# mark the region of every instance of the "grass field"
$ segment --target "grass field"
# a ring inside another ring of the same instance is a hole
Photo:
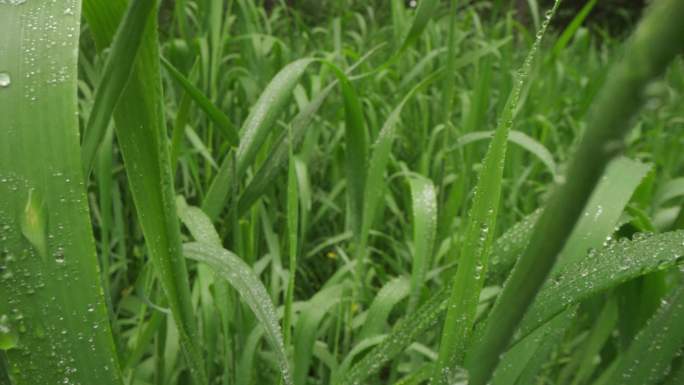
[[[317,5],[229,0],[0,0],[0,385],[420,385],[684,385],[684,62],[684,1],[654,0],[635,24],[618,37],[598,23],[586,23],[596,0],[569,16],[561,2],[527,1],[525,22],[504,1],[402,1],[326,0]]]

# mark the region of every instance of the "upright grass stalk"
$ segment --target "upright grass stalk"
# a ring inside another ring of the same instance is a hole
[[[90,384],[123,385],[103,296],[81,165],[77,111],[77,58],[81,10],[79,1],[54,1],[0,2],[0,355],[0,383],[19,385],[54,384]]]
[[[631,119],[642,103],[644,87],[655,77],[663,73],[669,63],[684,47],[681,37],[684,33],[684,2],[677,0],[662,0],[653,5],[626,46],[624,59],[614,65],[589,115],[586,133],[569,168],[566,179],[554,191],[536,226],[528,247],[518,262],[487,321],[483,337],[468,357],[466,365],[469,370],[471,385],[484,385],[488,381],[516,327],[547,276],[590,195],[609,161],[622,151],[624,135],[629,131]]]
[[[469,344],[478,303],[494,238],[494,234],[502,185],[503,169],[509,135],[524,83],[528,76],[543,36],[560,2],[557,0],[545,19],[538,33],[536,39],[515,79],[515,83],[502,112],[484,162],[483,168],[476,186],[474,200],[469,214],[460,254],[458,269],[455,276],[443,329],[438,359],[432,383],[438,385],[451,383],[457,366],[461,365]]]
[[[179,334],[179,339],[193,380],[198,385],[208,384],[206,372],[200,347],[196,321],[192,306],[186,264],[181,252],[179,223],[176,214],[175,202],[168,150],[164,116],[162,110],[162,98],[157,27],[157,12],[151,12],[129,82],[117,105],[114,115],[116,134],[126,168],[128,180],[149,255],[157,271]],[[117,26],[121,20],[126,6],[126,0],[116,0],[103,2],[95,0],[84,0],[84,13],[97,47],[101,51],[111,44]]]

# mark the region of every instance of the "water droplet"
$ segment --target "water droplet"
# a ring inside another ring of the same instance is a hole
[[[0,88],[4,88],[9,87],[9,86],[11,83],[11,78],[8,72],[0,72]]]

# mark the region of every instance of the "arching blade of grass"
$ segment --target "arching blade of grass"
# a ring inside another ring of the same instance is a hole
[[[332,63],[327,63],[336,75],[342,92],[345,114],[345,168],[347,184],[350,226],[355,237],[360,237],[363,218],[363,203],[366,180],[368,156],[366,124],[360,100],[353,86],[345,74]]]
[[[80,25],[80,1],[0,3],[0,163],[0,300],[0,381],[4,384],[25,385],[68,383],[118,385],[123,384],[103,296],[81,165],[77,111],[77,53]]]
[[[649,385],[656,384],[666,376],[671,362],[684,345],[684,290],[684,286],[680,284],[669,297],[664,300],[659,310],[637,335],[624,355],[620,356],[617,366],[608,380],[607,384],[636,385]]]
[[[383,286],[374,298],[367,312],[366,318],[362,328],[359,334],[359,341],[382,333],[392,308],[409,294],[410,288],[410,281],[403,277],[397,277]]]
[[[328,287],[320,291],[313,296],[302,310],[295,325],[294,338],[294,385],[305,385],[309,373],[309,369],[313,355],[313,348],[318,333],[319,325],[325,315],[332,307],[337,305],[342,299],[343,294],[346,288],[344,283]]]
[[[82,146],[82,154],[84,173],[87,177],[90,172],[96,152],[100,145],[117,103],[127,84],[142,38],[146,23],[151,13],[155,8],[155,2],[148,0],[131,0],[127,10],[117,30],[97,89],[94,98],[94,103],[85,128]]]
[[[456,274],[453,279],[454,283],[440,342],[438,362],[431,384],[450,384],[453,373],[452,368],[462,363],[470,338],[477,306],[487,267],[493,241],[501,191],[503,171],[508,139],[524,82],[528,77],[542,38],[559,3],[557,0],[537,34],[537,38],[526,57],[502,112],[483,164],[473,199],[473,203],[469,213]]]
[[[204,363],[199,346],[196,320],[193,314],[186,265],[180,249],[180,231],[176,212],[165,125],[162,110],[162,98],[157,30],[157,12],[152,12],[149,18],[130,79],[117,105],[114,115],[116,133],[137,213],[150,257],[156,268],[178,331],[181,343],[191,374],[198,385],[207,383]],[[83,4],[84,15],[99,52],[109,46],[125,10],[126,0],[105,1],[85,0]]]
[[[424,0],[419,2],[415,17],[405,37],[401,46],[395,55],[395,58],[399,56],[411,45],[417,40],[433,16],[440,3],[440,0]]]
[[[299,147],[306,133],[306,131],[320,107],[336,85],[338,81],[336,80],[319,92],[293,119],[290,123],[291,129],[291,138],[289,132],[283,132],[274,146],[268,157],[244,190],[240,197],[238,207],[239,215],[243,215],[271,185],[272,180],[286,163],[291,141],[294,152]],[[372,55],[379,50],[380,46],[372,49],[346,70],[345,74],[348,75],[356,68],[368,59]]]
[[[364,383],[365,379],[379,371],[387,363],[399,354],[419,336],[435,325],[446,308],[449,290],[444,289],[435,294],[412,314],[397,323],[390,334],[353,366],[337,385],[351,385]]]
[[[194,242],[183,245],[183,252],[187,257],[207,264],[221,277],[229,282],[240,294],[242,298],[254,313],[264,329],[267,337],[276,353],[280,367],[282,376],[286,384],[291,385],[292,381],[283,339],[277,315],[273,304],[266,289],[252,269],[239,257],[220,247],[201,242]],[[190,215],[196,216],[200,214],[204,218],[204,214],[197,210]],[[201,219],[204,222],[209,223],[208,219]]]
[[[519,131],[511,130],[508,137],[509,141],[518,145],[537,157],[546,167],[550,171],[553,176],[556,176],[557,166],[552,155],[545,146],[523,132]],[[486,131],[477,131],[468,133],[460,137],[457,142],[457,146],[463,146],[474,142],[491,138],[494,132]]]
[[[554,264],[558,253],[562,248],[608,162],[618,153],[623,145],[622,139],[630,126],[630,119],[641,104],[643,87],[654,77],[660,75],[675,55],[681,52],[684,47],[679,38],[684,32],[684,25],[680,22],[684,15],[684,2],[665,0],[655,4],[640,25],[626,47],[626,57],[613,68],[589,115],[586,133],[569,168],[566,182],[554,191],[540,219],[527,249],[520,260],[498,302],[491,312],[482,342],[475,348],[468,365],[472,385],[482,385],[486,383],[520,320]]]
[[[361,234],[358,240],[358,252],[359,257],[357,265],[357,272],[358,278],[362,280],[365,275],[365,255],[367,252],[366,248],[371,227],[380,201],[385,187],[385,183],[384,174],[388,164],[393,143],[396,136],[397,125],[403,108],[410,99],[420,90],[439,78],[440,72],[435,72],[412,88],[394,109],[390,113],[384,123],[372,148],[372,153],[368,165],[367,181],[365,185],[365,189],[363,203],[363,210],[364,214],[362,220]]]
[[[411,191],[413,218],[414,236],[413,240],[414,246],[414,255],[412,263],[411,280],[411,288],[409,302],[407,310],[409,314],[414,311],[419,302],[421,291],[424,284],[426,274],[429,267],[432,256],[433,247],[435,240],[437,220],[437,205],[435,188],[431,180],[421,176],[410,178],[409,182]]]
[[[266,160],[257,172],[255,176],[246,187],[240,197],[238,205],[239,214],[242,215],[255,203],[272,184],[273,179],[284,165],[288,155],[290,142],[294,149],[298,148],[309,125],[323,102],[332,91],[336,84],[330,84],[324,89],[311,101],[306,106],[290,123],[292,133],[291,138],[286,131],[281,136]]]
[[[224,159],[217,174],[212,182],[205,198],[202,204],[202,208],[210,218],[215,219],[223,208],[228,198],[230,183],[233,178],[240,180],[256,156],[257,152],[264,142],[268,134],[273,127],[277,118],[286,107],[293,89],[308,66],[314,59],[307,58],[297,60],[289,64],[277,73],[261,94],[243,124],[240,133],[240,144],[236,153],[236,171],[237,175],[231,176],[232,167],[229,155]]]
[[[538,327],[551,317],[570,306],[597,293],[639,276],[652,272],[662,270],[682,262],[684,255],[684,230],[650,236],[637,235],[634,240],[628,241],[624,240],[609,243],[606,247],[592,252],[583,260],[554,272],[552,277],[542,288],[521,324],[521,337]]]
[[[552,55],[557,56],[561,53],[575,34],[591,11],[594,7],[597,4],[598,0],[588,0],[582,8],[573,19],[560,36],[551,51]]]
[[[536,330],[515,346],[504,354],[502,358],[502,363],[497,369],[492,378],[492,385],[513,385],[517,383],[520,376],[530,362],[539,351],[539,346],[547,339],[557,337],[554,332],[558,330],[562,332],[569,327],[575,315],[575,311],[568,311],[558,315]]]
[[[237,146],[239,141],[237,129],[231,122],[229,118],[219,109],[196,87],[177,69],[167,60],[162,57],[161,62],[173,79],[181,85],[186,92],[218,127],[221,133],[232,146]]]
[[[560,255],[556,269],[574,265],[584,258],[590,249],[600,249],[607,238],[612,235],[628,201],[650,168],[641,163],[625,158],[619,158],[609,166],[592,196],[585,210],[585,214],[575,227]],[[499,368],[504,370],[496,372],[493,381],[499,384],[510,383],[517,380],[517,376],[530,371],[532,366],[546,357],[539,357],[545,345],[558,336],[564,334],[572,319],[569,313],[573,313],[573,309],[579,300],[573,297],[573,303],[564,308],[565,315],[554,315],[554,318],[566,317],[567,322],[553,322],[549,319],[544,320],[545,324],[539,327],[521,342],[504,354]],[[549,338],[541,336],[539,329],[544,329]],[[537,357],[535,361],[531,359]]]

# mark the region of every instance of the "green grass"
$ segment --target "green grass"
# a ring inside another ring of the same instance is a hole
[[[146,385],[360,385],[460,384],[479,385],[678,385],[683,376],[684,267],[684,66],[681,61],[684,7],[679,0],[658,0],[622,38],[612,36],[599,24],[586,25],[597,2],[589,1],[570,18],[561,2],[528,1],[529,25],[521,22],[504,2],[419,1],[418,9],[408,9],[403,2],[329,1],[309,15],[306,5],[289,6],[279,1],[269,8],[254,0],[0,1],[0,385],[87,384]],[[562,28],[554,15],[569,21]]]

